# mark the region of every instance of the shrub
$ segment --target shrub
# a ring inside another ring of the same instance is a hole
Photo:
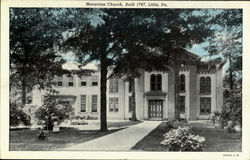
[[[47,132],[43,129],[41,130],[40,130],[37,136],[37,137],[39,140],[43,140],[47,137],[48,133],[49,132]]]
[[[71,125],[87,125],[88,123],[81,119],[75,119],[71,120]]]
[[[78,115],[72,118],[74,120],[95,120],[98,118],[92,115],[87,114],[85,115],[81,115],[83,116]]]
[[[164,140],[161,143],[161,144],[166,146],[167,151],[202,151],[204,140],[205,142],[205,138],[197,135],[192,135],[190,132],[190,128],[188,127],[178,127],[178,129],[173,129],[163,135],[164,136]]]
[[[30,116],[23,111],[22,107],[19,106],[23,106],[22,105],[12,101],[10,103],[10,126],[17,126],[21,124],[25,125],[26,126],[30,126],[31,124],[30,120]]]
[[[73,114],[73,109],[71,105],[69,104],[64,105],[60,104],[56,98],[52,95],[46,95],[45,98],[44,105],[38,108],[38,109],[35,113],[35,117],[39,120],[38,123],[42,125],[45,124],[45,127],[49,130],[53,129],[53,125],[55,121],[59,124],[58,125],[66,119],[71,117],[70,116]]]
[[[226,128],[227,133],[236,133],[237,131],[233,128],[229,126],[229,127]]]

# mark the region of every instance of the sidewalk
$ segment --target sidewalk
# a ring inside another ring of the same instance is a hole
[[[63,150],[74,151],[78,150],[87,151],[129,151],[133,146],[147,135],[158,126],[161,122],[162,121],[145,121],[136,125],[130,126],[127,128],[108,135],[80,144],[70,146],[65,148],[57,149],[58,150]]]

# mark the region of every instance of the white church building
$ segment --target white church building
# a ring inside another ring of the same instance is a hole
[[[215,63],[204,62],[200,61],[197,65],[190,65],[182,66],[179,72],[180,80],[180,90],[179,94],[180,98],[180,105],[181,117],[191,120],[202,119],[207,119],[211,112],[217,110],[221,110],[223,103],[223,70],[224,62],[218,61]],[[158,71],[148,72],[140,69],[141,76],[135,79],[136,105],[136,117],[140,120],[170,120],[174,118],[175,106],[175,70],[173,67],[171,72],[156,72]],[[93,64],[88,64],[85,69],[95,69],[95,73],[90,76],[84,76],[80,77],[76,75],[69,77],[68,76],[56,77],[56,86],[53,87],[59,92],[58,99],[61,103],[68,103],[73,106],[75,115],[81,115],[90,114],[100,119],[100,72],[98,67]],[[131,102],[131,87],[129,83],[120,77],[119,79],[109,79],[107,82],[107,119],[119,119],[123,120],[130,119],[132,115]],[[34,88],[33,93],[33,104],[40,106],[43,104],[43,96],[45,95],[45,91]],[[74,68],[74,63],[69,63],[67,67],[70,68]],[[198,56],[191,53],[189,56]],[[111,67],[109,73],[113,70]]]

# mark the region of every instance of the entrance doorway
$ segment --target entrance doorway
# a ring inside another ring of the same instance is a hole
[[[162,120],[163,116],[163,100],[149,100],[149,104],[148,102],[149,106],[148,111],[149,119],[154,120]]]

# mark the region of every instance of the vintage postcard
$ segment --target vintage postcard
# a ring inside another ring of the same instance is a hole
[[[250,3],[246,1],[126,1],[44,0],[11,1],[3,0],[1,5],[1,139],[0,158],[7,159],[54,159],[183,159],[235,159],[246,160],[250,158],[250,146],[248,118],[249,112],[249,70],[248,63],[249,59],[250,27]]]

